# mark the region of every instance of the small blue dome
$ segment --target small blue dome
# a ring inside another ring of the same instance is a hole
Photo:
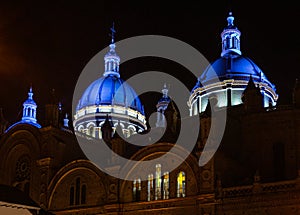
[[[120,78],[114,75],[110,75],[106,76],[103,76],[95,81],[86,89],[81,98],[77,106],[77,110],[81,109],[87,106],[100,105],[117,105],[126,107],[130,107],[130,108],[138,111],[144,115],[144,110],[142,105],[136,93],[130,85]]]
[[[234,57],[227,57],[229,58],[222,57],[218,59],[211,64],[207,68],[199,78],[203,85],[212,83],[216,83],[215,82],[217,78],[221,81],[228,79],[247,80],[249,79],[250,75],[255,79],[267,84],[272,88],[275,89],[275,85],[271,84],[262,71],[252,60],[246,57],[240,56],[236,56]],[[198,88],[199,83],[197,83],[193,90]]]
[[[24,103],[29,104],[36,105],[35,101],[32,99],[28,98]]]

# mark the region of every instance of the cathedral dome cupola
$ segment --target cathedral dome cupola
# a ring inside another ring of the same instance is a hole
[[[221,57],[225,57],[229,55],[241,55],[240,44],[240,39],[241,33],[238,29],[234,24],[234,18],[231,11],[229,14],[227,18],[228,25],[226,26],[221,34],[222,42],[222,48]]]
[[[263,107],[276,106],[278,98],[275,86],[267,78],[261,69],[248,57],[243,56],[240,47],[240,39],[241,33],[234,24],[234,18],[231,11],[227,18],[227,26],[223,29],[221,34],[222,46],[221,56],[209,65],[198,78],[198,80],[191,92],[188,104],[190,108],[190,115],[196,115],[205,111],[209,97],[213,96],[217,98],[217,107],[228,107],[238,105],[243,103],[242,98],[244,90],[247,88],[250,77],[253,82],[258,88],[263,97]]]
[[[10,130],[13,127],[18,124],[23,124],[21,123],[33,125],[38,128],[41,128],[41,126],[37,121],[36,115],[37,111],[37,105],[33,98],[33,91],[31,86],[28,93],[28,98],[24,101],[23,106],[23,113],[21,121],[15,123],[9,127],[6,131]]]
[[[102,132],[101,128],[105,121],[107,114],[111,119],[114,131],[117,123],[122,127],[124,136],[127,137],[135,133],[144,131],[147,128],[146,123],[146,119],[143,106],[134,89],[122,79],[119,72],[120,58],[116,51],[116,46],[114,37],[116,32],[113,25],[111,29],[111,41],[108,52],[104,55],[104,71],[102,76],[90,84],[86,89],[78,102],[75,115],[74,125],[75,131],[81,133],[98,138],[102,138]]]

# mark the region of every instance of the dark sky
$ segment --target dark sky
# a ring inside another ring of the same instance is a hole
[[[24,1],[24,3],[0,3],[0,96],[1,100],[0,105],[3,109],[6,118],[11,122],[19,120],[23,102],[26,98],[28,89],[32,82],[35,100],[38,104],[40,113],[49,99],[51,89],[55,89],[56,95],[62,103],[66,111],[71,111],[71,104],[73,92],[77,79],[83,68],[92,57],[109,44],[109,28],[114,20],[117,32],[116,41],[130,37],[146,34],[154,34],[168,36],[182,40],[198,49],[211,62],[220,56],[221,47],[220,33],[226,25],[226,17],[230,9],[235,17],[235,23],[242,33],[241,44],[243,55],[250,57],[264,72],[268,79],[275,84],[279,95],[279,103],[291,103],[291,93],[296,77],[299,77],[300,49],[300,7],[293,3],[257,0],[251,1],[224,1],[217,0],[203,1],[81,1],[77,3],[73,1]],[[144,59],[138,59],[121,64],[121,76],[125,79],[137,73],[149,70],[160,70],[164,72],[182,74],[182,68],[178,65],[158,59]],[[191,88],[195,85],[196,80],[191,80],[184,76],[182,80]],[[99,69],[99,74],[103,74],[103,69]]]

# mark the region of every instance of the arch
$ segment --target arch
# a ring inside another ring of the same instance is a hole
[[[77,129],[79,132],[83,132],[84,128],[84,126],[83,125],[79,125]]]
[[[58,207],[71,207],[71,199],[65,198],[65,192],[72,192],[72,188],[73,186],[75,196],[73,202],[74,202],[74,206],[81,204],[96,205],[103,204],[107,201],[108,193],[109,181],[108,177],[89,161],[85,160],[77,160],[71,162],[60,169],[52,179],[48,187],[49,196],[48,207],[50,210],[61,209]],[[78,188],[78,195],[76,192],[76,187]],[[62,195],[62,200],[58,199]],[[54,204],[59,201],[61,202],[58,204]],[[59,192],[64,193],[59,195]],[[96,195],[99,198],[95,198]],[[78,201],[76,197],[80,199]],[[86,194],[89,193],[89,195]]]
[[[89,128],[91,126],[96,127],[96,124],[93,122],[89,122],[88,124],[87,122],[86,128]]]
[[[127,129],[131,130],[135,132],[136,131],[136,127],[132,125],[129,125]]]
[[[23,155],[27,154],[30,158],[31,162],[35,162],[40,154],[40,146],[43,141],[41,134],[38,129],[34,126],[26,124],[18,124],[14,126],[2,136],[0,143],[0,153],[7,156],[0,157],[0,169],[5,170],[5,172],[2,172],[1,180],[1,183],[9,184],[13,183],[13,177],[17,160]],[[38,174],[34,174],[38,172],[38,170],[35,165],[32,164],[31,175],[34,177],[38,177]],[[38,180],[34,178],[30,180]]]
[[[168,165],[167,163],[161,163],[161,173],[168,173],[168,178],[169,182],[175,182],[179,170],[183,171],[189,175],[189,184],[193,186],[186,188],[186,192],[190,196],[195,195],[199,192],[200,184],[200,180],[198,180],[200,173],[200,168],[197,159],[192,153],[184,160],[175,154],[170,155],[175,157],[173,159],[180,159],[181,163],[179,167],[175,168],[172,172],[168,172]],[[175,153],[178,149],[179,155],[181,150],[185,151],[182,147],[176,146],[171,143],[156,143],[156,144],[148,146],[142,149],[132,156],[129,160],[135,160],[140,161],[147,160],[151,160],[164,154],[169,151],[172,147],[176,147]],[[144,169],[139,169],[138,165],[133,167],[129,164],[123,168],[125,170],[129,178],[134,173],[133,169],[137,169],[141,176],[152,174],[155,181],[155,165]],[[149,184],[148,182],[151,177],[147,178],[142,178],[142,181],[145,180],[144,187],[141,192],[141,201],[147,201],[152,200],[151,195],[148,191],[149,191],[149,185],[151,188],[151,181]],[[132,187],[125,180],[121,185],[121,197],[122,201],[129,202],[132,198],[129,194],[128,187]],[[169,190],[166,194],[165,198],[176,198],[176,190],[175,183],[169,183]],[[153,185],[153,191],[155,192],[155,185]],[[162,192],[162,197],[156,199],[162,199],[164,194]],[[132,180],[128,182],[132,184]],[[155,193],[152,195],[155,197]],[[167,189],[167,183],[166,186],[166,191]],[[132,190],[129,191],[132,193]],[[162,187],[163,189],[163,182]]]
[[[114,122],[114,127],[117,127],[118,123],[120,125],[123,130],[125,127],[123,123],[121,122],[116,122],[115,124]]]

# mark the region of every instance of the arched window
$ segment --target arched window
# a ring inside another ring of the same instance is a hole
[[[148,177],[148,183],[147,192],[148,190],[147,195],[147,200],[150,201],[154,199],[153,196],[154,198],[153,192],[154,194],[154,179],[153,174],[149,174]]]
[[[79,205],[80,201],[80,178],[77,178],[76,180],[76,184],[75,199],[75,205]]]
[[[81,188],[81,204],[86,204],[86,185],[82,185]]]
[[[161,199],[161,164],[156,164],[155,180],[155,200]]]
[[[88,130],[88,134],[92,136],[94,136],[94,126],[89,126]]]
[[[165,172],[163,176],[163,199],[169,199],[169,173],[167,172]]]
[[[140,201],[141,185],[141,180],[139,177],[137,180],[136,178],[133,182],[133,200],[136,201]]]
[[[178,173],[177,178],[177,197],[185,197],[186,195],[186,177],[185,172],[182,171]]]
[[[70,189],[70,205],[74,205],[74,188],[73,185]]]
[[[70,202],[70,206],[75,205],[86,204],[86,198],[87,188],[86,184],[82,184],[80,177],[76,178],[75,183],[72,183],[72,186],[70,188],[70,194],[69,198]]]
[[[231,42],[230,37],[226,37],[226,45],[229,50],[231,47]]]

